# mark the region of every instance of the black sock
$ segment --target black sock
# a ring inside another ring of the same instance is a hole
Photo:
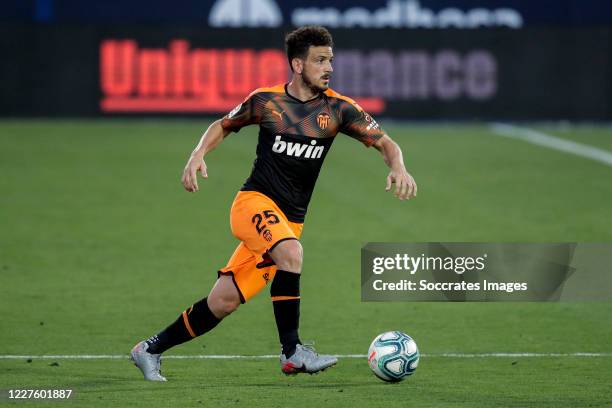
[[[281,270],[277,270],[276,274],[271,286],[270,292],[273,303],[274,313],[280,340],[282,347],[282,352],[287,358],[294,354],[297,344],[301,344],[298,333],[300,310],[300,292],[299,290],[300,274]]]
[[[213,329],[220,321],[210,310],[207,303],[207,297],[194,304],[180,315],[178,319],[158,334],[151,337],[147,340],[149,347],[147,351],[153,354],[160,354],[172,347],[188,341]]]

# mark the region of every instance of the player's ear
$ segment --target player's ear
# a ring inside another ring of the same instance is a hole
[[[293,58],[291,62],[293,70],[296,74],[301,74],[303,70],[304,63],[302,59],[298,58]]]

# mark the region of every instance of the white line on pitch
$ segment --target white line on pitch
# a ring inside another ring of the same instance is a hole
[[[612,352],[577,352],[575,353],[430,353],[421,354],[422,357],[429,358],[504,358],[555,357],[612,357]],[[64,359],[79,360],[100,359],[104,360],[121,359],[126,359],[130,356],[126,355],[0,355],[0,360],[39,359]],[[279,355],[166,355],[164,359],[270,359],[277,359]],[[366,358],[365,354],[342,354],[334,356],[340,358]]]
[[[611,166],[612,166],[612,153],[606,150],[556,137],[542,132],[527,128],[501,123],[494,123],[490,126],[494,134],[502,136],[522,140],[537,145],[564,152],[583,157]]]

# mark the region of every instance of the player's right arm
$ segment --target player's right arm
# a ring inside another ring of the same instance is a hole
[[[185,189],[189,192],[194,192],[198,191],[197,173],[200,172],[203,178],[208,178],[207,169],[204,158],[208,153],[218,146],[221,142],[232,130],[224,129],[221,124],[222,120],[220,119],[211,124],[201,138],[198,144],[191,154],[183,171],[182,179],[182,183]]]
[[[185,189],[189,192],[198,192],[197,173],[200,172],[203,178],[208,178],[207,169],[204,158],[207,154],[220,144],[223,139],[232,132],[238,132],[242,127],[260,123],[265,100],[261,98],[257,89],[247,97],[242,103],[237,106],[223,118],[212,123],[201,138],[198,144],[191,154],[189,159],[184,169],[182,177],[182,183]]]

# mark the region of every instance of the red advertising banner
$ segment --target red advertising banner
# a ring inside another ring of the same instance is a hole
[[[215,113],[226,112],[238,104],[256,88],[286,82],[290,76],[284,51],[273,49],[254,50],[249,48],[233,49],[214,49],[192,48],[186,39],[171,39],[167,48],[141,48],[135,39],[105,39],[100,44],[100,84],[102,95],[100,106],[101,110],[108,113],[117,112]],[[384,109],[384,99],[375,97],[357,99],[364,109],[372,113],[381,113]]]

